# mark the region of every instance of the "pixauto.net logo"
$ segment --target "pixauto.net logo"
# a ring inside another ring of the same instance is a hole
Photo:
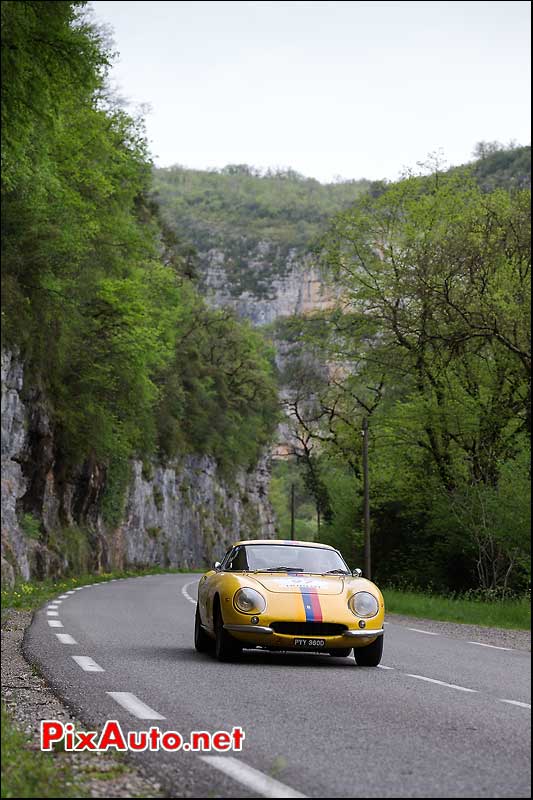
[[[162,731],[155,725],[146,730],[128,731],[124,733],[118,720],[107,720],[100,734],[96,731],[76,731],[74,725],[56,720],[42,720],[41,725],[40,745],[42,751],[52,751],[58,743],[62,743],[62,749],[69,752],[91,751],[98,752],[106,752],[112,749],[119,752],[158,751],[211,752],[242,751],[242,745],[246,735],[241,727],[234,727],[231,732],[220,730],[212,733],[207,731],[192,731],[187,738],[175,730]]]

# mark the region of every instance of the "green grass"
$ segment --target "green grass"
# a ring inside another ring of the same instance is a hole
[[[67,765],[61,763],[57,756],[35,750],[26,736],[18,730],[2,706],[1,717],[2,781],[1,798],[76,798],[89,796],[81,791]]]
[[[531,609],[529,597],[500,600],[488,600],[445,596],[393,589],[383,589],[386,612],[400,614],[421,618],[511,629],[531,629]]]
[[[203,570],[189,570],[155,567],[138,570],[115,571],[107,573],[90,574],[74,577],[67,577],[57,580],[52,580],[21,582],[17,582],[12,589],[3,589],[1,593],[1,604],[3,612],[10,608],[24,610],[34,610],[57,595],[78,586],[106,581],[112,578],[123,578],[154,574],[183,573],[201,572]]]

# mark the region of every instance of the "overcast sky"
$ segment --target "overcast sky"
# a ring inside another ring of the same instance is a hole
[[[334,178],[396,178],[404,167],[413,167],[431,152],[441,149],[449,165],[469,161],[475,143],[483,139],[530,144],[530,3],[505,1],[453,2],[321,2],[270,2],[116,1],[96,0],[92,4],[97,21],[110,24],[120,56],[111,75],[121,94],[134,104],[149,103],[146,122],[153,155],[158,166],[177,164],[199,168],[220,167],[230,163],[246,163],[260,167],[289,167],[325,182]]]

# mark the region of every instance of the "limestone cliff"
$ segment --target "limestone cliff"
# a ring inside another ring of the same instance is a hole
[[[66,477],[56,462],[54,435],[45,398],[35,386],[24,387],[24,367],[12,352],[2,352],[2,577],[10,584],[17,574],[24,578],[58,576],[81,564],[89,569],[107,569],[156,565],[179,568],[202,567],[220,557],[227,545],[238,538],[274,537],[273,515],[268,499],[269,471],[266,460],[249,472],[239,471],[231,480],[220,476],[215,462],[207,456],[189,455],[164,465],[131,461],[131,475],[120,524],[111,526],[104,521],[101,504],[106,477],[101,465],[87,462]]]
[[[283,259],[283,263],[279,264],[280,254],[274,242],[260,241],[250,252],[238,271],[225,251],[215,248],[199,254],[201,282],[206,299],[213,307],[230,307],[241,317],[249,319],[253,324],[258,326],[272,323],[279,318],[305,314],[331,307],[334,299],[330,289],[325,286],[311,254],[296,248],[290,248]],[[274,261],[278,262],[277,269],[273,270]],[[242,282],[245,274],[247,282]]]

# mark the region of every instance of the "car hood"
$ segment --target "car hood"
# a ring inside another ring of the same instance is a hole
[[[343,593],[345,586],[346,576],[332,575],[327,576],[283,573],[254,573],[253,577],[263,588],[270,592],[296,594],[309,592],[314,594],[325,595],[335,595]]]

